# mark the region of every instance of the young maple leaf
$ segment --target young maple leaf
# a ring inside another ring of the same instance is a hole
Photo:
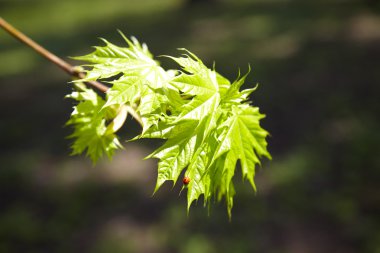
[[[115,128],[115,124],[114,120],[108,127],[105,123],[112,118],[116,118],[120,119],[115,108],[109,108],[106,110],[101,110],[105,102],[105,101],[92,90],[86,88],[82,83],[77,83],[76,86],[79,90],[65,97],[74,99],[79,102],[74,108],[70,119],[66,124],[74,127],[74,131],[68,138],[75,139],[72,145],[72,155],[80,154],[86,151],[87,157],[88,155],[95,164],[104,153],[110,158],[112,157],[115,150],[122,147],[114,133]]]

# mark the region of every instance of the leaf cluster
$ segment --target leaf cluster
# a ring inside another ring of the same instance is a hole
[[[70,137],[75,139],[72,146],[74,155],[85,152],[95,163],[104,153],[111,157],[114,150],[121,147],[115,132],[123,126],[128,112],[127,107],[134,109],[141,119],[142,133],[133,139],[148,138],[164,139],[165,143],[147,157],[158,159],[158,173],[155,191],[159,189],[165,181],[173,181],[174,185],[182,173],[191,181],[182,187],[187,189],[188,210],[193,202],[203,195],[205,205],[209,204],[212,199],[221,200],[225,198],[229,217],[233,204],[233,198],[235,194],[233,179],[239,161],[243,177],[248,180],[256,191],[254,179],[256,165],[260,163],[260,157],[272,158],[267,150],[266,138],[269,134],[260,125],[260,120],[265,116],[248,102],[249,95],[256,89],[241,89],[248,73],[231,82],[213,69],[208,68],[199,58],[189,51],[182,49],[183,54],[179,57],[166,56],[178,64],[179,70],[165,70],[155,60],[145,44],[141,44],[134,38],[128,39],[122,35],[129,47],[119,47],[105,40],[105,45],[98,47],[90,54],[75,58],[87,62],[85,78],[75,82],[77,90],[68,96],[78,101],[68,123],[74,127],[74,132]],[[82,82],[96,80],[108,82],[111,86],[103,99],[92,90],[85,87]]]

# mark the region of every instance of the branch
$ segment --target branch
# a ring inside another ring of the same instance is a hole
[[[0,27],[2,28],[11,35],[41,55],[45,58],[59,67],[67,73],[72,76],[77,77],[81,79],[85,78],[85,73],[81,72],[76,68],[65,61],[44,48],[31,39],[0,17]],[[85,83],[103,92],[107,92],[109,88],[103,84],[99,82],[95,81],[86,81]],[[143,123],[139,114],[135,110],[132,106],[125,105],[129,113],[143,127]]]

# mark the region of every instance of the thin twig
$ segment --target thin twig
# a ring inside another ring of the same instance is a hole
[[[84,78],[85,77],[84,73],[80,72],[75,68],[71,65],[62,59],[53,54],[38,44],[21,32],[15,28],[3,19],[0,16],[0,26],[11,35],[34,50],[47,59],[59,67],[67,73],[72,76],[80,78]],[[88,84],[98,89],[103,92],[106,92],[108,89],[108,87],[98,82],[93,81],[88,82]]]
[[[65,61],[44,48],[31,39],[0,17],[0,27],[2,28],[11,35],[26,45],[31,48],[44,57],[59,67],[67,73],[72,76],[74,76],[82,79],[85,78],[85,73],[81,72],[76,68]],[[85,83],[103,92],[108,92],[106,91],[110,88],[99,82],[95,81],[86,81]],[[141,126],[143,126],[143,123],[139,115],[133,107],[127,105],[129,114],[136,119]]]

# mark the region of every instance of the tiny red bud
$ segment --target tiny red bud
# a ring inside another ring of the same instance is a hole
[[[186,176],[185,176],[182,181],[183,181],[183,183],[184,185],[188,185],[190,181],[190,178]]]

